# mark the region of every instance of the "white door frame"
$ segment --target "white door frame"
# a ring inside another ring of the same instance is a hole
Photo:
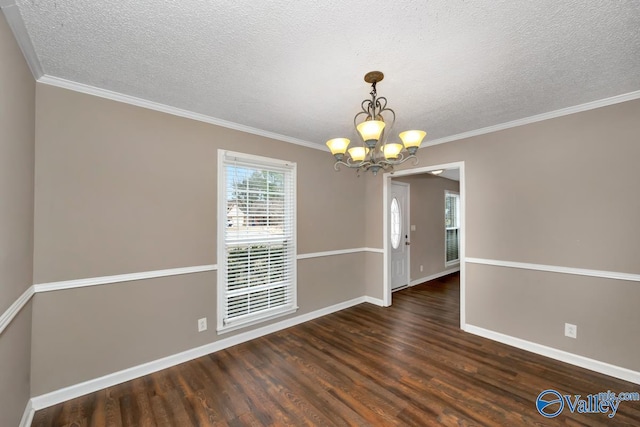
[[[405,187],[406,191],[406,195],[405,202],[406,206],[402,206],[401,217],[402,224],[404,229],[402,235],[410,236],[410,184],[399,181],[394,181],[392,184]],[[403,289],[410,285],[410,272],[411,266],[410,259],[411,261],[410,245],[406,245],[408,238],[400,237],[405,250],[406,264],[406,286],[398,287],[398,289]],[[385,238],[390,239],[390,232],[388,232]],[[387,212],[389,212],[390,206],[389,204],[387,207]],[[391,262],[391,258],[389,258],[389,262]],[[389,217],[386,219],[390,221]]]
[[[465,311],[466,287],[466,267],[465,256],[466,252],[465,245],[466,239],[465,235],[466,229],[466,193],[464,161],[456,162],[423,167],[392,172],[383,173],[383,306],[387,307],[392,304],[392,295],[390,283],[390,248],[388,236],[388,207],[391,179],[395,177],[407,176],[427,173],[436,170],[458,168],[460,172],[460,245],[460,328],[464,330],[466,323]]]

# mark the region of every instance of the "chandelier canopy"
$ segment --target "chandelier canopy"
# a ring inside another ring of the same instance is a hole
[[[387,142],[386,134],[392,132],[395,121],[395,113],[391,108],[387,108],[387,98],[377,96],[376,84],[384,79],[384,74],[379,71],[371,71],[365,75],[364,80],[371,85],[371,99],[364,99],[361,104],[361,110],[354,116],[354,125],[362,140],[362,144],[350,145],[350,140],[346,138],[338,138],[330,139],[326,143],[335,159],[334,169],[338,172],[340,165],[357,169],[358,174],[362,171],[371,171],[375,176],[380,169],[387,171],[393,170],[394,165],[399,165],[410,159],[414,159],[414,164],[418,164],[418,159],[415,154],[427,133],[420,130],[410,130],[399,133],[399,137],[402,142]]]

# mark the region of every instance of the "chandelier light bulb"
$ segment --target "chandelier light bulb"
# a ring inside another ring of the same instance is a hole
[[[363,162],[366,156],[369,151],[369,149],[361,146],[356,146],[358,147],[353,147],[348,150],[349,155],[350,155],[352,160],[358,162]]]
[[[385,122],[378,120],[366,120],[358,125],[357,129],[360,134],[362,138],[369,148],[375,147],[375,145],[378,141],[385,127]]]
[[[426,135],[426,131],[416,130],[405,131],[400,133],[399,136],[403,143],[405,148],[410,151],[413,147],[413,155],[418,148],[419,148],[422,141]]]
[[[403,147],[402,144],[396,143],[393,143],[389,144],[385,144],[384,147],[384,157],[388,160],[395,160],[398,158]]]
[[[338,159],[336,160],[342,160],[343,157],[347,150],[350,140],[346,138],[335,138],[326,142],[326,144],[330,150],[332,154]]]

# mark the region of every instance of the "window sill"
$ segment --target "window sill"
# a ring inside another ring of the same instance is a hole
[[[294,308],[289,308],[283,311],[279,311],[275,313],[272,313],[263,317],[255,318],[243,322],[239,322],[224,326],[218,327],[217,330],[217,334],[220,335],[237,330],[251,326],[257,325],[268,321],[274,319],[288,315],[297,312],[298,307],[292,307]]]

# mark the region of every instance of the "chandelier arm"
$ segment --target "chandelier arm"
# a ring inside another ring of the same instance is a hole
[[[374,105],[372,102],[372,100],[368,100],[366,99],[362,101],[361,105],[361,109],[362,111],[358,114],[364,113],[368,115],[371,115],[372,111],[371,112],[373,104]]]
[[[337,171],[341,170],[340,169],[340,165],[342,165],[349,168],[358,168],[356,169],[364,168],[368,168],[372,163],[373,162],[365,161],[356,163],[352,163],[349,158],[347,161],[336,161],[334,164],[334,169]]]
[[[378,103],[378,107],[380,107],[380,109],[378,113],[380,116],[384,112],[390,112],[392,117],[392,120],[388,130],[392,129],[395,123],[396,117],[395,111],[393,109],[389,108],[386,107],[387,103],[387,102],[386,98],[382,97],[381,97],[377,99],[379,100],[383,100],[383,104]]]
[[[359,117],[364,114],[365,115],[369,116],[370,113],[368,111],[364,110],[359,112],[354,116],[354,127],[357,128],[357,121],[358,117]]]
[[[358,162],[352,162],[351,159],[348,159],[347,162],[348,167],[352,168],[356,168],[367,167],[372,164],[371,163],[370,161],[365,160]]]
[[[386,97],[379,97],[378,99],[377,97],[375,104],[377,108],[378,106],[379,111],[378,115],[379,114],[386,110],[388,110],[387,107],[387,102],[388,104]]]
[[[405,157],[401,152],[397,160],[392,160],[384,159],[379,161],[378,163],[393,166],[402,164],[409,160],[413,159],[414,161],[414,166],[418,164],[418,157],[415,155],[410,155]]]

